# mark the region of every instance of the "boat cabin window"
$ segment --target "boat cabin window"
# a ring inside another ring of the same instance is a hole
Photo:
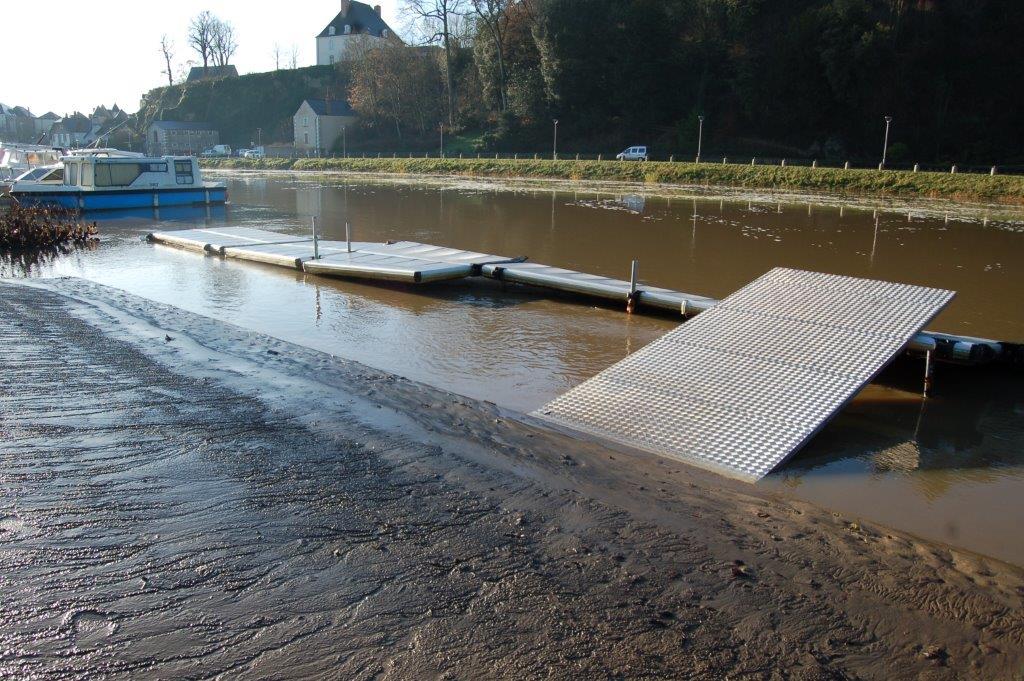
[[[70,163],[66,165],[65,182],[66,185],[78,185],[78,164],[74,163]]]
[[[89,187],[93,186],[94,176],[92,163],[82,163],[80,181],[82,187]]]
[[[192,165],[192,161],[188,160],[183,161],[175,161],[175,169],[176,183],[180,185],[194,184]]]
[[[95,169],[95,187],[106,187],[131,186],[142,173],[166,173],[168,167],[166,163],[140,163],[109,162],[105,163],[97,163]]]

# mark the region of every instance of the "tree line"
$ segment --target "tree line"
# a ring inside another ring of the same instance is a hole
[[[541,0],[403,0],[410,45],[388,40],[350,65],[350,99],[374,143],[400,145],[435,136],[442,125],[454,133],[476,134],[479,149],[520,151],[550,148],[552,120],[560,119],[559,135],[577,151],[605,151],[632,144],[646,144],[666,154],[696,152],[699,116],[704,116],[704,153],[797,156],[844,159],[876,158],[881,152],[885,116],[893,117],[889,160],[1013,162],[1024,160],[1024,127],[1020,123],[1024,69],[1017,42],[1024,29],[1024,15],[1017,0]]]

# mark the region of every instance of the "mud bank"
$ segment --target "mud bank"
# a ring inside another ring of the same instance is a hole
[[[0,283],[0,587],[0,676],[149,676],[170,677],[495,678],[647,676],[772,678],[781,671],[798,678],[1010,678],[1024,665],[1024,574],[1018,568],[838,516],[646,455],[629,455],[538,429],[488,404],[475,402],[320,353],[80,280]]]

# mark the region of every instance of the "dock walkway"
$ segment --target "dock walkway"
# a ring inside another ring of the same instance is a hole
[[[720,302],[713,298],[530,262],[524,258],[487,254],[408,241],[380,243],[321,240],[243,227],[212,227],[152,233],[148,237],[151,241],[181,247],[227,258],[250,260],[327,276],[420,284],[478,276],[501,281],[545,288],[600,300],[625,303],[631,296],[636,307],[668,311],[687,318],[714,308]],[[1006,344],[987,339],[922,332],[910,339],[908,349],[921,353],[932,352],[936,360],[966,363],[985,363],[1004,356]]]
[[[709,311],[684,324],[541,408],[533,414],[550,422],[746,480],[757,480],[776,468],[797,451],[862,388],[873,379],[954,296],[952,291],[777,268],[720,302]]]

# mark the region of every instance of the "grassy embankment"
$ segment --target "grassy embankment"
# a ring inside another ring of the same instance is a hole
[[[202,161],[206,168],[326,171],[477,176],[482,177],[620,181],[688,185],[708,185],[768,189],[977,200],[1024,205],[1024,177],[989,175],[823,168],[651,162],[645,163],[627,163],[611,161],[403,158],[331,159],[211,159]]]

